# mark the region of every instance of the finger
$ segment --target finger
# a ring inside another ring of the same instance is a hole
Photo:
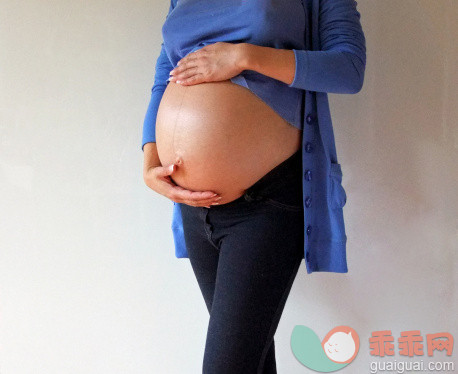
[[[199,66],[195,65],[188,65],[187,69],[183,69],[174,73],[174,74],[169,77],[169,80],[173,81],[176,83],[180,83],[185,79],[189,78],[189,77],[198,73]]]
[[[183,199],[186,201],[192,203],[197,203],[201,204],[202,203],[206,203],[219,202],[222,198],[221,196],[217,195],[216,196],[212,196],[203,198],[199,197],[192,197],[188,199]]]
[[[186,189],[172,182],[170,178],[163,179],[168,186],[165,192],[170,198],[175,199],[188,200],[192,200],[196,201],[205,199],[218,198],[219,194],[215,192],[210,190],[204,191],[194,191]]]
[[[217,200],[213,199],[207,199],[205,200],[201,200],[197,201],[193,200],[180,200],[181,203],[192,206],[199,207],[203,207],[203,206],[207,207],[219,205],[221,203]]]
[[[179,186],[174,186],[170,192],[170,193],[175,194],[176,197],[183,200],[196,201],[210,199],[214,198],[218,198],[218,194],[212,191],[192,191],[182,188]]]
[[[183,193],[185,199],[197,201],[200,200],[213,198],[217,199],[220,195],[212,191],[203,191],[205,192],[198,191],[194,191],[184,190]]]
[[[189,58],[187,57],[185,57],[177,63],[177,67],[173,68],[170,73],[175,76],[185,70],[194,65],[189,63]]]
[[[185,57],[181,60],[183,61],[181,62],[179,62],[179,66],[181,66],[182,62],[187,62],[186,63],[196,60],[199,57],[198,52],[199,52],[198,50],[190,53]]]
[[[188,62],[188,61],[196,59],[198,57],[200,53],[199,53],[201,49],[199,49],[194,51],[193,51],[189,53],[180,60],[177,62],[177,66],[183,66],[181,65]]]
[[[188,205],[200,207],[204,206],[219,205],[219,201],[217,201],[213,199],[209,199],[205,200],[196,201],[192,200],[183,200],[183,203]]]
[[[222,198],[220,196],[203,199],[197,199],[199,200],[193,199],[182,199],[176,196],[175,197],[170,199],[176,202],[192,206],[202,206],[219,205]]]
[[[178,74],[173,75],[173,80],[179,81],[183,81],[183,80],[188,78],[192,76],[193,75],[197,74],[198,70],[198,67],[196,66],[192,66],[182,72]]]
[[[197,84],[205,82],[207,82],[207,79],[205,79],[204,75],[200,73],[198,73],[196,74],[183,80],[180,80],[176,82],[185,86]]]

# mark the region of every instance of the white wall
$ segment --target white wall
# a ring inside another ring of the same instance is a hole
[[[161,41],[160,31],[168,6],[168,1],[0,1],[0,243],[0,373],[5,374],[96,374],[200,373],[208,315],[188,260],[175,258],[170,227],[171,203],[144,186],[142,176],[141,130]],[[276,335],[278,373],[309,373],[292,355],[289,343],[292,328],[299,323],[312,327],[322,339],[332,327],[343,324],[356,328],[362,341],[358,358],[341,373],[368,373],[370,357],[368,339],[372,331],[391,328],[396,339],[403,330],[420,329],[422,334],[446,331],[457,334],[457,304],[458,180],[457,37],[458,3],[453,0],[359,0],[358,4],[367,39],[368,59],[364,89],[357,95],[330,95],[339,159],[343,166],[344,182],[348,197],[345,213],[348,241],[349,274],[316,273],[307,276],[304,263],[295,282]]]

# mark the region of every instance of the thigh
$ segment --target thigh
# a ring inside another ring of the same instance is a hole
[[[215,247],[208,239],[205,217],[205,212],[202,208],[192,207],[184,204],[180,204],[183,222],[183,227],[185,240],[188,254],[191,265],[201,291],[209,313],[211,311],[217,271],[219,255],[219,251]]]
[[[288,296],[303,257],[303,212],[286,209],[262,203],[250,219],[231,227],[228,233],[221,239],[219,260],[213,302],[207,334],[204,359],[204,373],[256,373],[261,370],[267,353],[272,341]]]

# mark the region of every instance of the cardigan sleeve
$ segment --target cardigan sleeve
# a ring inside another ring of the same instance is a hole
[[[293,49],[295,57],[295,74],[293,82],[288,86],[311,91],[333,93],[358,93],[363,85],[366,61],[366,45],[365,38],[360,21],[360,14],[356,8],[357,4],[356,0],[320,0],[319,21],[318,27],[322,49],[317,51],[309,50],[301,50]]]
[[[154,81],[151,93],[151,97],[144,120],[143,126],[142,143],[142,151],[145,144],[149,142],[156,142],[155,130],[156,128],[156,118],[160,102],[168,82],[169,74],[173,67],[166,53],[163,42],[162,41],[160,53],[156,61]],[[171,0],[168,12],[166,18],[174,8],[175,4],[175,0]]]

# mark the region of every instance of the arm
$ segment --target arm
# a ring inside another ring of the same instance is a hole
[[[357,2],[353,0],[320,0],[319,30],[321,42],[321,50],[317,51],[291,49],[293,50],[278,49],[247,44],[243,46],[244,51],[243,64],[245,69],[253,70],[282,81],[292,87],[312,91],[332,93],[356,93],[360,91],[363,84],[366,61],[366,55],[365,38],[360,21],[360,14],[356,8]]]
[[[144,120],[143,126],[142,149],[144,152],[144,144],[151,142],[155,143],[156,139],[155,134],[157,113],[159,105],[167,84],[167,80],[169,77],[169,73],[173,68],[173,67],[166,53],[163,42],[162,42],[159,56],[156,61],[154,83],[151,92],[151,97],[147,111]],[[166,19],[174,7],[175,0],[171,0],[169,9]]]

